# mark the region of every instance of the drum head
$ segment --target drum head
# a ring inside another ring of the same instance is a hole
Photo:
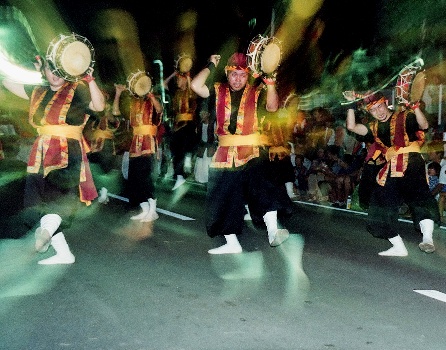
[[[273,42],[271,42],[265,46],[264,50],[261,56],[261,69],[265,74],[269,74],[274,72],[280,64],[281,54],[280,46]]]
[[[136,96],[142,97],[149,93],[151,91],[152,87],[152,81],[150,77],[146,72],[142,71],[138,71],[138,72],[131,74],[128,79],[128,88],[131,93]]]
[[[73,76],[79,76],[85,74],[89,67],[92,60],[90,50],[87,45],[80,41],[76,41],[69,44],[65,46],[61,54],[60,59],[60,63],[65,72]]]
[[[259,76],[262,74],[261,70],[261,66],[260,57],[263,51],[265,41],[269,39],[258,34],[250,43],[248,47],[247,54],[246,53],[247,61],[247,65],[254,75],[255,76]]]
[[[152,84],[151,81],[150,77],[146,76],[141,76],[136,82],[134,88],[134,92],[139,96],[144,96],[148,93],[150,92]]]
[[[178,63],[178,69],[180,73],[186,73],[190,71],[192,67],[193,63],[192,59],[189,57],[183,57],[185,58],[181,58]]]
[[[90,42],[85,38],[79,35],[73,33],[69,35],[65,35],[61,34],[51,42],[47,50],[46,58],[52,69],[53,74],[63,78],[68,81],[77,81],[83,78],[83,77],[94,64],[94,50]]]
[[[417,74],[414,79],[410,90],[410,102],[414,102],[419,101],[422,97],[424,92],[426,79],[425,72],[423,71]]]

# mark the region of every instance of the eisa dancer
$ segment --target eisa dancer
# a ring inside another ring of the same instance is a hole
[[[420,152],[421,146],[424,142],[424,130],[428,129],[427,119],[419,107],[419,102],[409,104],[404,108],[399,108],[393,111],[388,108],[385,96],[381,92],[367,94],[363,100],[367,110],[375,119],[367,125],[357,123],[355,119],[355,108],[348,109],[346,123],[347,129],[359,135],[371,135],[383,153],[387,161],[376,177],[377,184],[372,191],[368,213],[367,229],[375,237],[389,240],[392,245],[388,250],[378,253],[382,256],[407,256],[408,252],[402,239],[395,229],[398,222],[400,205],[404,202],[409,206],[415,230],[422,233],[422,241],[419,245],[420,250],[431,254],[435,249],[433,238],[434,224],[439,221],[439,212],[437,202],[430,192],[427,180],[425,162]],[[343,96],[350,101],[355,101],[357,95],[352,91],[346,91]]]
[[[287,210],[291,201],[284,191],[287,201],[283,202],[278,195],[277,186],[269,181],[264,170],[269,161],[267,148],[263,146],[269,142],[260,135],[260,117],[268,113],[277,111],[279,103],[274,78],[263,77],[264,84],[256,86],[248,84],[249,71],[244,53],[234,53],[228,60],[225,70],[227,81],[214,83],[206,81],[218,65],[220,60],[220,55],[211,55],[207,66],[196,75],[191,83],[191,87],[200,97],[209,98],[210,125],[216,124],[216,135],[218,139],[218,147],[211,161],[206,202],[206,230],[209,237],[224,236],[226,244],[208,251],[211,254],[227,254],[242,253],[242,248],[236,236],[242,233],[244,222],[244,207],[247,202],[254,223],[266,225],[270,246],[278,246],[289,237],[289,230],[278,228],[278,211]],[[214,131],[210,127],[208,141],[212,142],[215,137]]]
[[[62,230],[69,227],[81,202],[88,205],[98,196],[92,177],[87,156],[88,145],[83,136],[83,129],[91,113],[101,111],[105,108],[104,96],[95,81],[88,48],[83,48],[84,41],[77,41],[80,37],[73,34],[73,36],[61,36],[61,40],[72,40],[68,44],[48,47],[60,47],[67,51],[62,55],[55,55],[64,57],[64,62],[55,62],[51,60],[51,55],[47,54],[47,61],[37,57],[36,68],[41,71],[43,77],[47,84],[36,86],[26,85],[9,80],[2,81],[5,87],[19,97],[30,100],[29,121],[38,134],[32,147],[28,161],[24,200],[24,224],[30,228],[38,225],[35,234],[35,249],[39,252],[46,252],[51,244],[57,254],[37,263],[42,264],[72,264],[76,260],[69,248]]]

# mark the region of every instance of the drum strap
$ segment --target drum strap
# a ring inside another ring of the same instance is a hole
[[[156,136],[157,132],[157,128],[158,129],[156,125],[139,125],[141,126],[137,126],[133,127],[133,135],[145,135]]]
[[[241,135],[234,135],[230,134],[226,135],[219,135],[218,138],[219,142],[219,146],[227,147],[228,146],[259,146],[264,145],[268,143],[268,139],[266,135],[263,135],[255,133],[257,134]]]
[[[40,136],[44,135],[60,137],[64,137],[74,139],[81,141],[83,136],[82,135],[83,125],[78,126],[70,125],[45,125],[37,128],[38,133]]]

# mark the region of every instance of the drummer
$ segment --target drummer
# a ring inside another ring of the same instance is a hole
[[[197,95],[192,90],[190,86],[191,79],[190,72],[192,65],[192,59],[187,55],[182,54],[177,60],[175,66],[175,71],[168,77],[164,81],[164,87],[172,95],[172,113],[174,116],[174,121],[173,130],[170,141],[170,150],[172,155],[173,175],[176,182],[171,190],[175,190],[186,182],[186,178],[192,171],[192,155],[198,143],[197,134],[197,118],[196,114],[197,104]],[[174,79],[175,85],[171,84]]]
[[[133,131],[133,135],[129,153],[128,175],[125,191],[128,197],[131,210],[139,205],[142,210],[139,214],[132,216],[130,220],[137,220],[141,222],[150,222],[158,219],[158,215],[156,211],[157,205],[157,200],[155,196],[155,185],[154,183],[155,165],[159,144],[158,134],[163,114],[163,106],[159,98],[152,91],[152,81],[150,75],[145,72],[140,71],[131,74],[128,80],[129,85],[119,84],[115,84],[116,93],[113,103],[113,115],[118,117],[121,115],[120,102],[123,92],[127,90],[131,93],[128,96],[129,112],[128,119]]]
[[[89,115],[104,110],[104,97],[95,80],[89,56],[81,54],[73,61],[66,57],[66,68],[49,59],[45,60],[38,56],[34,66],[41,71],[44,84],[32,86],[7,79],[3,80],[3,85],[14,94],[24,99],[30,100],[29,115],[29,122],[36,131],[37,136],[30,153],[28,163],[24,199],[23,223],[27,229],[37,227],[35,234],[35,248],[37,252],[46,252],[51,244],[57,254],[37,263],[45,265],[54,264],[71,264],[76,261],[68,245],[63,232],[69,228],[80,203],[88,205],[98,196],[92,177],[86,153],[87,146],[82,134]],[[64,75],[66,69],[77,75]]]
[[[433,239],[434,226],[439,223],[439,214],[438,205],[431,193],[426,178],[425,162],[420,152],[421,146],[424,142],[424,131],[428,129],[429,125],[424,113],[420,110],[419,102],[407,104],[406,108],[393,111],[387,106],[387,98],[380,92],[367,92],[363,100],[366,109],[375,119],[367,125],[356,122],[354,106],[348,109],[346,123],[347,129],[359,135],[372,139],[385,156],[387,161],[378,174],[375,185],[372,190],[368,215],[367,229],[374,237],[388,240],[393,245],[388,249],[377,254],[381,256],[407,256],[408,252],[402,239],[396,229],[398,222],[400,205],[404,202],[409,206],[413,221],[415,231],[422,234],[422,240],[419,244],[419,249],[427,254],[435,251]],[[349,101],[355,102],[357,96],[354,91],[346,91],[343,96]]]
[[[205,209],[207,234],[211,237],[223,236],[227,244],[207,251],[211,254],[233,254],[243,252],[237,236],[241,234],[244,226],[244,204],[248,204],[253,223],[267,229],[270,246],[278,246],[288,238],[289,231],[278,227],[278,212],[290,213],[292,204],[284,188],[282,192],[277,190],[277,186],[265,176],[265,167],[269,161],[265,140],[261,136],[260,130],[261,126],[260,120],[278,109],[279,101],[274,78],[264,76],[262,85],[254,86],[248,83],[250,71],[247,65],[246,55],[242,53],[235,53],[228,59],[225,70],[227,81],[213,83],[212,76],[220,62],[220,55],[211,55],[208,64],[191,80],[191,87],[200,97],[209,99],[210,125],[216,124],[216,131],[218,138],[218,147],[211,161]],[[214,129],[209,127],[208,142],[214,143]]]

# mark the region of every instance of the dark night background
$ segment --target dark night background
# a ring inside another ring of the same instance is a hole
[[[268,1],[255,2],[250,0],[211,1],[160,1],[156,2],[126,1],[89,1],[83,0],[35,1],[38,11],[24,1],[13,0],[0,2],[7,6],[14,6],[24,13],[40,43],[40,51],[45,50],[48,42],[58,33],[58,22],[64,22],[68,30],[89,38],[95,50],[95,73],[104,87],[112,87],[115,82],[124,83],[128,74],[136,69],[147,69],[156,80],[160,80],[159,67],[153,60],[160,60],[164,67],[164,78],[173,71],[175,60],[183,50],[184,42],[189,41],[194,63],[191,73],[195,73],[203,67],[211,54],[220,53],[224,61],[235,50],[245,52],[251,40],[258,34],[267,35],[280,34],[286,18],[291,14],[290,5],[294,2],[299,10],[306,4],[315,4],[314,13],[303,21],[301,26],[279,38],[295,46],[283,56],[278,72],[278,85],[283,96],[291,92],[305,94],[314,91],[340,96],[345,89],[365,90],[379,87],[418,55],[423,57],[428,74],[428,82],[441,83],[445,80],[443,60],[446,37],[446,22],[443,17],[446,6],[446,0],[419,1],[415,0],[381,0],[362,2],[349,0],[303,1]],[[185,13],[193,14],[193,31],[186,35],[180,24]],[[120,45],[126,40],[135,40],[138,44],[137,49],[127,48],[125,54],[118,54]],[[12,56],[18,57],[31,56],[25,49],[26,45],[17,45]],[[124,19],[123,13],[137,26],[133,33]],[[142,57],[142,61],[135,58],[137,50]]]

